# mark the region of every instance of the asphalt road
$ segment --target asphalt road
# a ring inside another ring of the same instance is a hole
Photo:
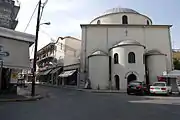
[[[5,103],[0,103],[0,119],[3,120],[178,120],[180,117],[180,105],[155,104],[151,102],[137,102],[138,101],[148,101],[144,97],[140,96],[129,96],[123,93],[117,94],[97,93],[93,93],[85,92],[54,88],[46,87],[38,87],[38,91],[47,97],[39,101],[31,102],[27,102]],[[131,102],[135,100],[136,102]]]

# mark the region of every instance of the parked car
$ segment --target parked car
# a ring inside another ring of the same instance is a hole
[[[150,86],[150,93],[153,94],[163,94],[168,95],[172,93],[172,87],[166,84],[168,83],[164,82],[154,82],[152,86]]]
[[[180,93],[180,84],[178,84],[178,85],[179,95]]]
[[[127,93],[128,95],[132,93],[135,94],[142,94],[140,95],[148,94],[149,90],[148,92],[148,87],[147,86],[144,82],[135,80],[135,81],[130,82],[128,85],[127,89]]]

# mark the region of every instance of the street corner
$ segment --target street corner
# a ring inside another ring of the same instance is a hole
[[[36,95],[36,96],[31,97],[33,96],[26,96],[22,98],[5,98],[3,99],[4,98],[0,99],[0,102],[19,102],[32,101],[36,101],[44,98],[44,97],[40,95]]]

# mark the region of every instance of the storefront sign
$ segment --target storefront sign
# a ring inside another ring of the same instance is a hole
[[[18,71],[13,69],[11,73],[11,76],[10,83],[17,83],[19,75],[18,77]]]

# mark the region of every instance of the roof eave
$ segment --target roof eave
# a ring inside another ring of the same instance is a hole
[[[93,26],[92,27],[96,26],[101,27],[107,27],[105,26],[109,27],[108,26],[112,27],[110,26],[115,27],[121,26],[128,27],[172,27],[172,25],[149,25],[135,24],[80,24],[81,28],[84,27],[85,27],[89,26],[87,27],[91,26],[89,27]]]

